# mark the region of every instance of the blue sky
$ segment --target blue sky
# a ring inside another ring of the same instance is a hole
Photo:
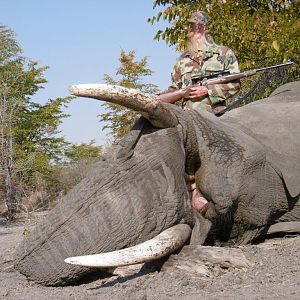
[[[104,73],[114,76],[119,63],[118,59],[122,48],[127,52],[135,50],[138,59],[148,56],[149,68],[155,72],[152,76],[145,80],[150,83],[156,84],[160,89],[164,89],[170,84],[170,72],[179,54],[163,41],[158,42],[153,40],[156,30],[164,28],[164,24],[152,26],[147,23],[147,19],[155,14],[152,7],[153,0],[117,0],[111,1],[100,0],[0,0],[0,23],[12,29],[23,51],[23,55],[33,60],[39,61],[41,66],[47,65],[51,68],[44,73],[48,82],[41,91],[34,96],[35,101],[43,103],[48,99],[52,99],[69,95],[68,88],[71,84],[103,82]],[[103,125],[96,116],[104,111],[99,101],[88,99],[78,98],[69,105],[65,112],[71,115],[61,126],[62,133],[69,141],[79,144],[95,139],[97,144],[105,146],[108,142],[106,135],[102,130]]]

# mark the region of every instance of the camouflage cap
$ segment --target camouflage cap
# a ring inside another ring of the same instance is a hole
[[[200,11],[194,11],[191,16],[187,21],[190,23],[194,23],[199,24],[206,25],[210,22],[210,18],[208,14],[206,12]]]

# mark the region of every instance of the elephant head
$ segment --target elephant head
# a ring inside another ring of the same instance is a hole
[[[163,231],[177,224],[189,224],[193,229],[191,241],[202,243],[219,241],[223,242],[246,243],[265,233],[270,225],[280,221],[299,220],[300,216],[299,199],[299,181],[291,179],[295,174],[300,179],[300,171],[297,154],[300,137],[299,122],[292,120],[300,111],[298,95],[291,96],[293,105],[290,114],[291,126],[285,129],[291,131],[292,138],[284,137],[286,143],[296,149],[296,153],[284,149],[295,168],[289,173],[288,167],[282,167],[276,155],[282,148],[278,140],[264,138],[261,128],[252,128],[257,120],[253,119],[250,127],[241,120],[248,119],[247,110],[242,108],[220,120],[210,113],[191,110],[184,110],[174,105],[159,102],[156,98],[133,90],[114,86],[100,85],[78,85],[71,88],[73,94],[117,103],[140,112],[143,116],[135,125],[132,130],[116,147],[111,153],[107,153],[82,182],[68,193],[63,200],[50,213],[24,240],[17,252],[17,269],[31,279],[46,285],[58,285],[70,283],[91,272],[90,268],[64,264],[66,257],[112,251],[133,246],[153,238]],[[186,180],[187,174],[195,178],[197,188],[209,202],[203,215],[193,210]],[[263,105],[256,104],[255,109],[264,113],[265,126],[274,127],[273,121],[279,117],[280,109],[276,109],[274,114],[272,105],[264,109]],[[299,84],[295,83],[289,90],[299,90]],[[93,266],[93,262],[85,265]]]

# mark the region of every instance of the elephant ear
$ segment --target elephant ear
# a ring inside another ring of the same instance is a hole
[[[275,90],[270,97],[247,105],[243,107],[233,110],[225,114],[222,118],[223,121],[234,124],[253,137],[264,146],[267,152],[267,159],[282,175],[289,193],[293,197],[297,196],[300,192],[300,124],[299,120],[300,116],[300,81],[284,85]]]
[[[77,85],[72,85],[69,89],[72,94],[79,97],[84,97],[96,99],[120,105],[140,113],[154,126],[160,128],[164,128],[173,127],[178,125],[178,120],[174,112],[173,105],[159,101],[156,96],[144,93],[136,89],[131,89],[116,85],[98,84],[81,84]]]

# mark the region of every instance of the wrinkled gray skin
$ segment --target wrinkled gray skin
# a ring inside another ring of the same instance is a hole
[[[156,129],[145,119],[140,119],[131,132],[116,148],[95,166],[94,170],[57,205],[43,222],[34,229],[24,240],[17,252],[16,268],[30,279],[46,285],[60,285],[69,284],[89,273],[90,269],[64,264],[65,257],[112,251],[134,245],[153,237],[165,229],[179,223],[187,223],[194,227],[192,242],[242,244],[252,242],[255,238],[264,236],[270,225],[279,222],[300,220],[300,206],[299,202],[300,184],[300,98],[300,83],[296,82],[281,87],[269,98],[225,114],[221,119],[205,112],[184,111],[174,105],[162,104],[178,119],[178,125],[172,128]],[[209,201],[209,207],[204,218],[191,208],[189,195],[184,177],[185,172],[191,175],[195,174],[197,187]]]

